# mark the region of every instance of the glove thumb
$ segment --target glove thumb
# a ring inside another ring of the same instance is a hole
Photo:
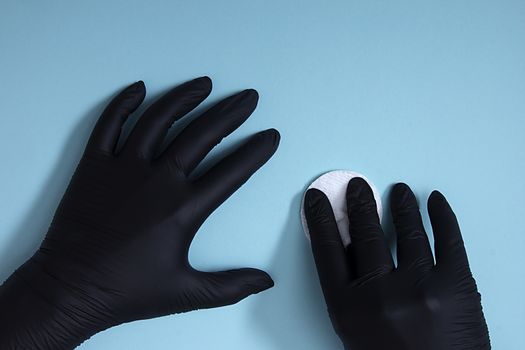
[[[199,298],[202,298],[200,303],[199,308],[211,308],[234,304],[247,297],[273,287],[274,283],[271,277],[265,272],[257,269],[249,268],[243,268],[217,272],[200,272],[199,280],[201,285],[199,289]]]

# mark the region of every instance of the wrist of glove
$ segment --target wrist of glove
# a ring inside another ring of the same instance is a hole
[[[100,290],[93,284],[82,282],[78,276],[57,276],[51,266],[46,264],[42,265],[38,262],[39,251],[6,280],[0,289],[0,321],[2,332],[0,343],[2,349],[72,349],[96,333],[117,324],[116,320],[111,319],[104,311],[99,299],[94,299],[92,295],[100,295]]]

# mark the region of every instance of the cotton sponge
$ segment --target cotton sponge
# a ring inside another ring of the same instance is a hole
[[[349,181],[355,177],[361,177],[369,184],[372,189],[376,203],[380,220],[382,216],[382,206],[380,197],[378,192],[374,185],[364,176],[356,172],[348,170],[336,170],[325,173],[312,182],[308,188],[315,188],[323,192],[327,197],[332,207],[337,224],[344,246],[346,246],[350,243],[349,224],[347,211],[346,192]],[[310,239],[308,227],[304,211],[304,194],[301,205],[301,219],[304,231],[308,239]]]

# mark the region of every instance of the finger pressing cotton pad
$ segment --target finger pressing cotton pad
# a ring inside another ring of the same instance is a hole
[[[350,243],[349,224],[347,211],[346,192],[349,181],[355,177],[361,177],[369,184],[372,189],[376,204],[380,220],[382,216],[382,206],[379,194],[375,186],[364,176],[356,172],[348,170],[337,170],[325,173],[311,183],[307,190],[313,188],[320,190],[326,195],[332,207],[339,232],[345,247]],[[310,236],[304,210],[304,194],[301,205],[301,219],[304,231],[309,240]]]

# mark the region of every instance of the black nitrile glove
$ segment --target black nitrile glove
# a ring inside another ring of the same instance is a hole
[[[188,251],[194,235],[207,217],[273,155],[279,143],[279,133],[271,129],[254,135],[243,145],[198,178],[190,180],[188,176],[211,149],[246,120],[256,107],[259,95],[253,90],[245,90],[220,102],[188,125],[165,150],[161,152],[161,145],[172,123],[192,110],[208,96],[211,90],[211,79],[204,77],[179,85],[145,110],[120,152],[115,151],[123,122],[142,102],[145,96],[145,85],[140,81],[128,87],[111,102],[101,116],[91,136],[83,156],[55,215],[50,228],[39,250],[0,287],[0,349],[71,349],[99,331],[126,322],[193,310],[228,305],[273,286],[273,281],[265,272],[248,268],[219,272],[203,272],[193,269],[188,262]]]
[[[434,233],[436,260],[435,265],[427,236],[424,230],[416,198],[408,186],[404,184],[395,185],[391,194],[391,209],[397,234],[397,249],[398,265],[396,269],[381,228],[372,191],[364,179],[354,178],[348,183],[347,198],[351,242],[347,249],[343,248],[329,200],[320,190],[312,189],[306,193],[305,212],[311,237],[312,248],[321,284],[331,319],[335,329],[347,349],[356,350],[490,350],[490,341],[477,287],[470,270],[459,227],[454,213],[441,193],[434,191],[428,201],[428,209]]]

